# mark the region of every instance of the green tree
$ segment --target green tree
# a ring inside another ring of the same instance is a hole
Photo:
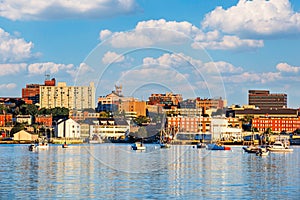
[[[146,123],[149,123],[150,121],[150,119],[148,117],[144,116],[139,116],[133,120],[137,125],[141,126]]]
[[[10,137],[13,137],[13,133],[14,134],[20,131],[25,129],[25,125],[20,123],[16,123],[12,129],[11,129],[10,133]]]

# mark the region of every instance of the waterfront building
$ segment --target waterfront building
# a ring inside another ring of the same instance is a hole
[[[229,126],[228,119],[224,117],[216,117],[211,119],[211,126],[212,138],[213,140],[230,141],[234,141],[238,142],[242,141],[242,130],[241,128],[231,127]]]
[[[248,95],[248,104],[251,105],[255,105],[255,106],[260,108],[261,109],[278,109],[287,108],[287,94],[273,94],[271,93],[267,90],[249,90]]]
[[[217,123],[221,120],[218,121],[217,118],[206,117],[194,116],[175,116],[171,117],[167,117],[166,120],[166,128],[168,132],[201,132],[203,133],[210,132],[214,131],[214,126],[220,126],[217,124],[224,124],[226,128],[235,128],[241,129],[242,125],[240,121],[236,118],[222,118],[221,121],[223,123]],[[225,130],[229,133],[228,129]],[[214,125],[212,125],[212,120],[213,122]]]
[[[125,119],[121,118],[100,118],[99,121],[100,122],[96,124],[96,123],[91,126],[90,127],[90,136],[94,135],[95,134],[99,136],[103,139],[117,139],[121,137],[123,137],[129,134],[130,132],[130,126],[128,122]]]
[[[95,89],[94,84],[92,81],[89,86],[67,86],[65,82],[58,82],[57,86],[40,86],[40,108],[48,108],[63,107],[67,108],[71,110],[75,109],[76,110],[90,109],[90,108],[94,109],[95,107]]]
[[[55,131],[55,136],[59,138],[65,138],[72,139],[79,138],[81,137],[80,130],[80,126],[77,122],[72,119],[61,119],[56,122],[55,121],[55,125],[54,129]]]
[[[257,129],[257,130],[261,132],[265,132],[268,128],[271,128],[272,132],[279,133],[283,132],[290,133],[300,128],[300,117],[292,117],[294,118],[289,117],[281,118],[282,117],[277,118],[271,117],[258,117],[260,118],[256,118],[252,119],[252,127]]]
[[[29,142],[30,141],[34,141],[38,139],[38,135],[36,134],[32,134],[24,130],[22,130],[18,132],[13,135],[13,140],[16,141],[25,141]]]

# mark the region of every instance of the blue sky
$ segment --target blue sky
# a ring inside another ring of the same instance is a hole
[[[184,98],[194,98],[199,96],[204,98],[219,97],[226,98],[229,104],[247,104],[247,93],[249,89],[268,89],[274,93],[288,93],[288,107],[300,108],[299,78],[300,68],[299,52],[300,48],[300,2],[295,0],[248,0],[209,0],[188,1],[168,0],[161,1],[155,0],[96,0],[92,1],[58,0],[42,1],[38,0],[24,1],[2,0],[0,6],[0,96],[21,96],[21,90],[27,83],[43,83],[45,72],[58,81],[64,81],[71,85],[86,85],[92,80],[97,86],[96,96],[105,95],[113,90],[116,83],[122,85],[124,95],[146,100],[151,93],[163,93],[167,92],[182,93]]]

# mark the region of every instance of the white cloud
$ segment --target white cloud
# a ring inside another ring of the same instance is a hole
[[[235,34],[243,36],[251,36],[264,35],[264,36],[276,34],[294,34],[300,32],[300,13],[293,11],[289,0],[239,0],[236,6],[233,6],[227,9],[223,9],[222,7],[218,7],[206,15],[202,23],[202,27],[214,30],[219,30],[224,33]]]
[[[124,61],[125,58],[124,55],[121,55],[114,52],[108,51],[109,52],[105,53],[102,59],[102,62],[105,64],[116,63]]]
[[[109,30],[105,29],[106,30],[101,30],[99,36],[100,40],[104,41],[105,40],[109,38],[112,34],[113,33]]]
[[[16,1],[10,0],[2,0],[0,3],[0,16],[13,20],[36,20],[55,19],[78,18],[76,19],[87,18],[104,18],[122,14],[126,14],[131,13],[136,11],[138,6],[134,0],[83,0],[79,1],[71,0],[52,0],[48,1],[34,0],[20,0]]]
[[[0,64],[0,76],[11,75],[13,75],[21,72],[25,72],[26,70],[27,64],[23,63],[19,63],[21,64]]]
[[[167,67],[167,68],[171,67],[176,68],[182,68],[180,69],[187,68],[194,70],[192,71],[200,70],[201,72],[205,71],[205,74],[210,73],[238,73],[243,71],[243,67],[236,67],[230,63],[224,61],[208,62],[205,63],[198,59],[195,59],[182,53],[175,53],[171,54],[167,53],[157,58],[149,57],[144,58],[143,61],[143,65],[148,66],[158,65],[161,68]]]
[[[22,38],[17,38],[4,31],[1,27],[0,30],[0,62],[6,63],[9,62],[18,62],[27,60],[36,56],[38,56],[33,54],[32,53],[33,43],[31,42],[27,42]]]
[[[263,40],[242,39],[236,36],[233,36],[225,35],[226,36],[222,36],[219,38],[213,38],[216,40],[206,39],[208,40],[196,41],[191,46],[196,49],[202,48],[213,49],[217,50],[218,49],[222,50],[239,49],[257,48],[265,46]]]
[[[279,63],[278,65],[277,63],[276,69],[281,72],[287,72],[298,73],[300,71],[300,67],[294,66],[292,66],[286,63]]]
[[[164,19],[159,20],[153,20],[143,21],[139,22],[133,30],[126,32],[112,32],[108,30],[104,30],[100,31],[99,36],[100,40],[104,40],[111,36],[110,42],[112,46],[116,48],[137,47],[144,47],[156,45],[161,45],[166,44],[171,45],[178,44],[191,43],[192,47],[195,48],[220,49],[252,48],[263,47],[263,41],[259,40],[241,39],[236,36],[223,35],[219,31],[215,31],[203,32],[202,30],[188,22],[167,21]]]
[[[53,74],[57,73],[61,71],[64,71],[73,73],[74,72],[69,71],[74,69],[74,65],[72,64],[67,64],[69,65],[63,64],[58,64],[51,62],[47,62],[45,63],[34,63],[29,65],[28,67],[28,71],[30,75],[41,75],[47,73]]]
[[[9,83],[7,84],[0,84],[0,90],[9,90],[14,89],[18,86],[14,83]]]
[[[228,76],[224,76],[223,78],[225,82],[234,83],[258,83],[263,84],[277,81],[282,79],[283,78],[280,72],[267,72],[261,73],[243,72],[245,73],[234,75]]]
[[[208,72],[212,71],[213,73],[216,68],[220,73],[239,73],[243,71],[243,68],[241,67],[236,67],[230,63],[223,61],[220,61],[216,62],[210,62],[204,63],[204,67]]]

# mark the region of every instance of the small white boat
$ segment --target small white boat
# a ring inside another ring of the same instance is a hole
[[[268,148],[269,151],[274,152],[291,152],[294,150],[290,148],[287,142],[277,141],[275,141],[275,143],[269,147]]]
[[[197,148],[206,148],[206,144],[202,143],[197,143],[196,147],[197,145]]]
[[[146,148],[143,144],[142,142],[137,142],[133,144],[132,147],[133,150],[145,150]]]
[[[69,147],[67,143],[65,142],[66,143],[62,144],[62,148],[68,148]]]
[[[50,147],[49,146],[47,142],[40,142],[36,144],[32,144],[28,147],[29,149],[29,151],[45,150],[46,150]]]
[[[256,153],[257,156],[265,156],[269,155],[269,150],[266,148],[259,148],[259,149]]]

